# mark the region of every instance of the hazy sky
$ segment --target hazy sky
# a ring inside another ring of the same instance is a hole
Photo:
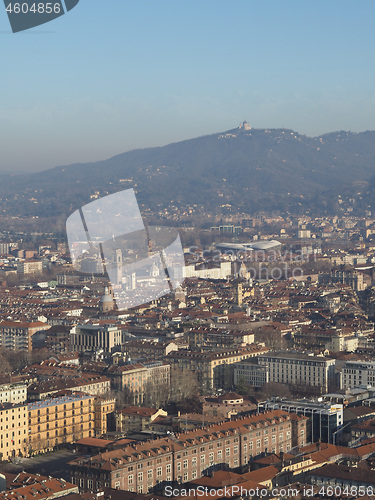
[[[32,30],[16,34],[11,33],[2,1],[0,7],[1,78],[0,83],[0,170],[40,170],[62,164],[103,159],[134,148],[158,145],[233,128],[245,119],[254,127],[264,128],[287,127],[310,136],[341,129],[356,131],[375,129],[375,0],[284,0],[80,0],[78,6],[61,18]]]

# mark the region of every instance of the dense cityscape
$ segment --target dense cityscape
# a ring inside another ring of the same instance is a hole
[[[375,2],[242,0],[135,2],[112,0],[0,0],[0,38],[2,62],[0,89],[0,500],[375,500],[375,66],[369,62],[375,41]]]
[[[194,232],[195,245],[184,247],[184,281],[175,290],[146,304],[122,310],[116,305],[115,287],[104,273],[76,271],[66,242],[53,233],[4,232],[0,241],[1,443],[1,473],[7,486],[0,498],[58,498],[163,498],[168,497],[253,498],[321,497],[327,488],[346,491],[348,499],[372,495],[375,445],[375,342],[374,319],[375,219],[348,215],[339,218],[261,214],[251,218],[222,218],[216,226]],[[162,271],[154,264],[149,268],[148,285],[152,284]],[[142,285],[135,274],[126,286],[134,288]],[[93,263],[90,254],[81,263],[81,268]]]

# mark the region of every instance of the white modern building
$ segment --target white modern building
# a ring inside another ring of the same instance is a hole
[[[7,403],[11,403],[16,404],[25,402],[27,399],[27,384],[23,383],[11,383],[9,384],[4,384],[0,385],[0,404]]]
[[[273,382],[280,383],[292,386],[296,389],[301,391],[311,389],[318,393],[325,393],[335,389],[335,360],[327,357],[294,352],[282,352],[272,353],[272,352],[258,356],[259,364],[267,367],[269,376],[269,382]]]
[[[341,373],[340,382],[340,388],[345,389],[362,386],[375,386],[375,362],[353,361],[348,361],[343,365]]]

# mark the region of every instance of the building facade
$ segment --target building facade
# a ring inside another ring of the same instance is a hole
[[[208,390],[229,387],[233,386],[234,378],[234,364],[242,360],[255,357],[265,353],[269,349],[254,344],[248,346],[214,351],[187,351],[181,350],[170,353],[165,359],[172,365],[172,376],[173,374],[173,369],[177,369],[187,374],[191,371],[197,378],[198,382],[202,388]]]
[[[0,346],[7,349],[17,351],[19,350],[24,351],[32,351],[32,336],[37,332],[47,330],[52,327],[45,323],[37,321],[38,322],[1,321],[0,324]]]
[[[237,386],[243,382],[253,387],[261,388],[265,384],[269,382],[269,374],[267,366],[252,362],[251,360],[242,362],[236,363],[234,367],[234,385]]]
[[[0,404],[7,403],[11,403],[16,404],[25,402],[27,398],[27,384],[20,382],[22,383],[16,383],[4,384],[0,385]]]
[[[113,389],[120,390],[128,389],[133,395],[133,404],[137,405],[143,403],[145,396],[145,392],[152,387],[152,390],[169,391],[171,375],[171,365],[158,361],[153,362],[121,366],[114,366],[109,369],[107,374],[112,380]]]
[[[0,405],[0,454],[1,460],[8,460],[17,457],[27,455],[28,441],[28,408],[27,404],[18,404],[4,403]]]
[[[72,394],[72,395],[63,396],[30,403],[27,408],[28,414],[28,424],[29,432],[28,449],[29,453],[35,453],[51,449],[60,444],[72,443],[80,439],[94,436],[94,422],[95,418],[94,401],[94,397],[89,395]]]
[[[122,330],[115,326],[86,324],[84,325],[78,325],[74,327],[70,334],[71,351],[86,352],[95,352],[101,349],[106,352],[112,352],[120,347],[122,343]]]
[[[166,438],[141,443],[87,458],[79,458],[70,462],[72,482],[78,485],[81,491],[96,491],[103,487],[108,487],[141,493],[146,493],[174,481],[187,482],[195,479],[210,471],[228,466],[233,468],[246,466],[251,458],[267,451],[277,453],[291,450],[293,435],[297,438],[306,426],[306,418],[279,411],[274,411],[191,431]]]
[[[362,386],[375,386],[375,362],[353,361],[348,361],[343,365],[341,373],[340,382],[340,388],[343,389],[352,388]]]
[[[28,275],[38,274],[42,273],[43,269],[43,266],[42,261],[30,260],[26,261],[17,263],[17,272],[20,277],[22,277]]]
[[[259,357],[259,364],[267,367],[269,378],[269,382],[273,382],[291,385],[296,390],[311,392],[318,394],[324,393],[335,390],[336,386],[335,367],[335,360],[321,356],[312,356],[300,353],[284,352],[266,354]]]
[[[277,409],[305,416],[309,418],[307,425],[307,434],[305,437],[306,442],[315,442],[320,441],[328,443],[335,444],[335,434],[343,425],[343,404],[332,404],[321,402],[310,402],[306,400],[297,400],[295,401],[281,400],[279,401],[267,401],[259,404],[259,408],[265,410],[275,410]]]

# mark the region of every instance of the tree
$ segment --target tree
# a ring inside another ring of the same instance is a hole
[[[171,387],[170,400],[177,402],[186,399],[190,398],[199,394],[200,389],[197,377],[195,373],[190,370],[186,369],[182,369],[177,367],[173,367],[171,375]]]
[[[264,343],[266,347],[272,350],[282,350],[287,348],[287,342],[285,338],[281,333],[281,332],[276,329],[269,327],[259,327],[255,332],[255,341],[258,343]]]
[[[253,387],[248,384],[244,378],[243,376],[239,377],[238,381],[236,385],[236,392],[241,395],[248,395],[252,393],[253,391]]]
[[[272,397],[289,398],[291,397],[291,392],[288,386],[284,384],[273,382],[269,382],[262,386],[261,393],[264,399],[268,399]]]
[[[159,381],[153,379],[149,379],[146,384],[144,390],[144,395],[143,402],[144,406],[148,407],[159,408],[166,404],[169,400],[170,396],[170,387],[168,383],[164,381],[159,382]]]

